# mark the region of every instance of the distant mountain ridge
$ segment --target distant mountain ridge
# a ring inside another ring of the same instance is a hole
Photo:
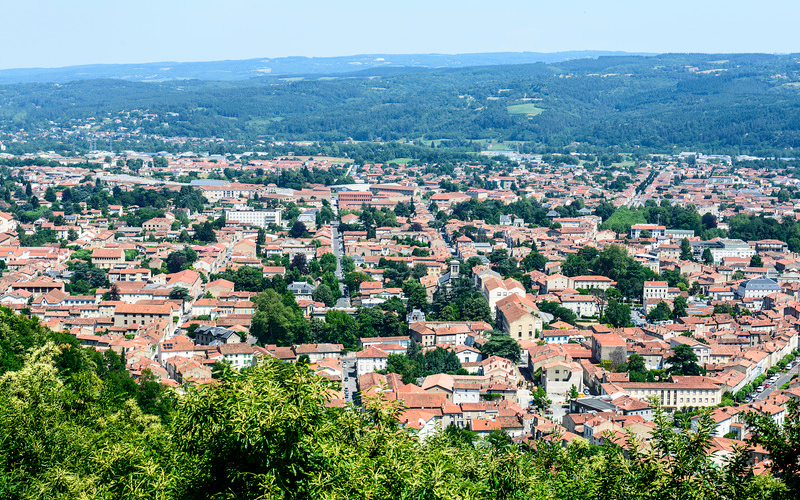
[[[232,81],[268,76],[309,75],[355,72],[360,70],[387,67],[451,68],[534,63],[555,63],[576,59],[595,58],[607,56],[656,55],[648,53],[637,53],[617,51],[588,51],[536,52],[509,52],[454,54],[369,54],[333,57],[290,57],[198,62],[159,62],[135,64],[102,64],[71,66],[56,68],[25,68],[0,70],[0,84],[29,83],[59,83],[78,80],[103,79],[119,79],[131,81],[162,81],[190,79]]]

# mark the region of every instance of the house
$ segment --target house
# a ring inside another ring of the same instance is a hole
[[[199,273],[188,269],[172,274],[166,275],[167,280],[166,285],[169,288],[183,288],[189,291],[189,294],[193,297],[197,297],[201,292],[203,283]]]
[[[644,283],[643,294],[643,298],[645,301],[649,299],[660,299],[664,300],[668,299],[668,291],[669,287],[667,281],[647,281]]]
[[[220,294],[234,291],[235,284],[231,281],[220,278],[210,282],[206,284],[205,289],[206,293],[210,293],[213,297],[218,298]]]
[[[228,344],[222,344],[218,346],[218,350],[222,355],[223,359],[234,368],[239,369],[246,367],[252,366],[254,362],[253,358],[254,348],[248,344],[244,343],[230,343]]]
[[[312,295],[314,291],[314,286],[305,282],[294,282],[286,288],[292,292],[294,296],[296,301],[305,300],[312,301]]]
[[[370,347],[356,354],[356,367],[358,376],[375,371],[386,369],[388,360],[389,353],[375,347]]]
[[[585,317],[598,316],[600,311],[598,300],[594,295],[580,295],[571,294],[561,296],[561,306],[572,311],[579,317]]]
[[[568,288],[581,289],[594,289],[605,290],[617,284],[612,280],[604,276],[587,275],[589,276],[575,276],[568,279]]]
[[[224,344],[239,343],[243,342],[240,335],[236,332],[230,329],[206,325],[200,325],[195,331],[195,344],[200,345]]]
[[[513,338],[518,341],[523,339],[527,340],[537,338],[543,327],[542,319],[538,315],[538,309],[535,305],[532,300],[527,297],[521,297],[515,293],[499,300],[496,305],[497,309],[497,320],[501,330],[507,333]]]
[[[669,382],[615,382],[611,384],[602,384],[603,392],[607,394],[607,389],[622,391],[635,398],[644,399],[655,397],[665,409],[675,410],[687,407],[701,408],[716,407],[721,401],[722,392],[720,384],[708,382],[683,382],[679,383]]]
[[[596,333],[592,337],[592,356],[597,362],[610,361],[614,367],[627,361],[627,344],[619,335],[611,333],[605,334]]]
[[[157,321],[164,321],[172,324],[171,319],[174,311],[170,305],[149,305],[121,303],[115,306],[114,319],[114,326],[118,327],[136,324],[144,326]]]
[[[666,228],[667,227],[654,224],[633,224],[631,228],[630,234],[631,238],[636,239],[642,237],[642,232],[646,231],[650,233],[651,237],[656,238],[665,236]]]
[[[179,335],[165,341],[159,342],[157,349],[157,358],[161,365],[166,367],[166,362],[171,358],[175,356],[182,356],[188,358],[194,357],[195,345],[187,336]]]
[[[583,370],[578,362],[557,360],[546,364],[541,367],[542,373],[542,384],[548,395],[555,396],[553,399],[563,396],[565,400],[572,389],[573,385],[580,395],[583,390]]]
[[[335,359],[341,359],[341,353],[344,348],[342,344],[321,343],[319,344],[308,344],[296,345],[294,349],[297,356],[307,355],[311,363],[317,363],[326,358]]]
[[[504,280],[494,278],[490,278],[483,281],[482,292],[484,298],[489,305],[492,313],[496,313],[496,305],[499,300],[512,294],[515,294],[524,297],[526,293],[523,285],[518,281],[512,278]]]
[[[116,265],[125,263],[125,254],[122,248],[97,248],[92,251],[91,261],[93,265],[99,268],[106,269],[110,269]]]

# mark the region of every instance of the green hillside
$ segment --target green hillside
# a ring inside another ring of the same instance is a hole
[[[43,131],[55,135],[51,121],[63,128],[90,125],[75,135],[63,134],[65,141],[86,147],[81,138],[88,132],[121,131],[168,137],[221,137],[249,144],[259,140],[379,141],[416,140],[462,146],[476,140],[521,141],[530,146],[560,148],[577,142],[588,148],[640,148],[663,151],[685,148],[724,153],[781,154],[800,144],[800,69],[796,56],[749,54],[668,54],[656,56],[603,57],[562,62],[450,69],[380,68],[344,74],[302,75],[292,78],[270,77],[234,82],[185,81],[156,83],[141,83],[118,80],[89,80],[58,84],[21,84],[0,86],[0,133]]]

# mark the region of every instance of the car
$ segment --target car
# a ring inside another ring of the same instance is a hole
[[[763,387],[765,386],[759,386],[756,388],[756,392],[763,392],[765,388]]]
[[[766,383],[765,383],[764,387],[766,388],[770,387],[770,383],[768,382]]]

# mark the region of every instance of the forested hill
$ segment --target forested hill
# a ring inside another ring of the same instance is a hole
[[[796,55],[667,54],[649,57],[633,56],[570,60],[562,62],[452,69],[380,68],[335,75],[309,75],[290,78],[271,77],[235,82],[197,81],[146,83],[111,80],[91,80],[60,84],[19,84],[0,87],[0,130],[8,134],[51,129],[54,123],[60,127],[90,124],[90,131],[133,131],[161,136],[220,137],[245,141],[258,139],[339,141],[344,140],[372,141],[411,140],[456,146],[483,139],[525,141],[529,144],[562,147],[576,142],[602,147],[642,148],[663,151],[685,148],[722,153],[785,154],[800,143],[800,64]]]
[[[565,51],[549,53],[528,52],[473,53],[463,54],[372,54],[332,57],[289,57],[197,62],[162,62],[131,64],[101,64],[48,68],[27,68],[0,70],[0,84],[39,82],[65,82],[77,80],[114,78],[132,81],[159,81],[192,79],[209,80],[239,80],[272,75],[324,74],[353,72],[373,68],[401,67],[436,68],[454,68],[486,65],[519,64],[542,62],[551,63],[580,58],[592,58],[615,55],[625,55],[625,52],[603,51]]]

